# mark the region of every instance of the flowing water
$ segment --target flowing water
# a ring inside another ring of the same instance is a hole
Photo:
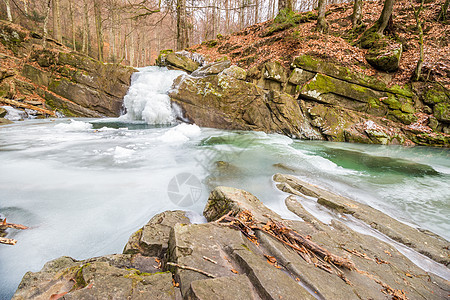
[[[370,205],[408,224],[430,230],[450,240],[450,154],[448,150],[419,147],[412,148],[293,140],[285,136],[256,132],[226,131],[176,123],[177,115],[171,108],[166,92],[172,81],[180,72],[146,68],[135,75],[129,92],[124,100],[128,113],[117,119],[62,119],[28,120],[0,127],[0,213],[11,222],[27,225],[29,230],[20,231],[9,229],[9,237],[19,240],[15,246],[0,245],[0,299],[7,299],[11,297],[25,272],[40,270],[45,262],[63,255],[79,259],[121,252],[129,236],[157,213],[167,210],[181,209],[188,210],[192,222],[204,222],[201,214],[211,188],[221,184],[244,189],[254,194],[268,206],[287,218],[299,219],[287,210],[283,201],[288,195],[277,190],[270,177],[276,172],[294,174],[304,180]],[[313,201],[305,204],[306,208],[327,223],[334,215],[320,209]]]

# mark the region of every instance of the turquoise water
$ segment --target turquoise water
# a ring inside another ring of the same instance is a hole
[[[294,174],[300,178],[377,208],[402,221],[434,232],[450,240],[450,163],[448,150],[418,147],[411,148],[322,142],[296,141],[284,136],[252,132],[236,132],[197,127],[196,125],[158,126],[119,123],[114,120],[28,120],[0,128],[0,213],[11,221],[32,227],[24,231],[10,230],[10,237],[19,240],[16,246],[0,245],[0,272],[1,298],[9,299],[26,271],[39,271],[46,261],[64,255],[80,259],[107,254],[121,252],[129,236],[148,221],[156,213],[171,209],[185,209],[191,211],[192,220],[201,221],[201,214],[210,190],[217,185],[226,185],[244,189],[256,195],[267,205],[287,218],[297,218],[284,207],[286,194],[277,190],[271,178],[276,172]],[[200,181],[193,200],[180,206],[168,194],[170,181],[181,172],[191,174]]]

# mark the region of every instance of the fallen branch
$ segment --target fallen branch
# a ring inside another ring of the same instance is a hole
[[[28,229],[28,227],[20,224],[8,223],[7,224],[6,219],[4,219],[0,225],[0,229],[12,228],[22,230]]]
[[[183,265],[182,265],[175,263],[171,262],[167,262],[166,264],[172,266],[182,269],[194,271],[207,276],[211,278],[216,278],[216,276],[206,272],[206,271],[201,270],[196,268]]]
[[[15,245],[17,241],[17,240],[6,238],[0,237],[0,243],[2,244]]]

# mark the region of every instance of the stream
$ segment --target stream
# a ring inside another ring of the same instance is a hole
[[[186,209],[192,222],[204,222],[202,212],[211,189],[220,184],[248,190],[284,218],[299,219],[284,206],[284,199],[289,195],[277,190],[271,178],[276,173],[293,174],[304,180],[371,206],[407,224],[429,230],[450,241],[450,151],[445,149],[354,144],[295,140],[281,135],[258,132],[229,131],[200,127],[196,125],[176,122],[182,117],[171,106],[166,93],[172,82],[181,72],[148,67],[134,75],[132,85],[124,101],[127,113],[116,119],[31,119],[0,127],[0,214],[10,222],[27,225],[31,229],[21,231],[10,229],[8,237],[19,240],[15,246],[0,245],[0,299],[10,299],[26,271],[39,271],[45,262],[63,255],[79,259],[121,252],[131,234],[145,224],[154,215],[165,210]],[[330,218],[328,213],[312,204],[305,207],[325,222]]]

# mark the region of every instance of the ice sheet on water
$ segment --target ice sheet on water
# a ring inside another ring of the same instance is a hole
[[[55,124],[55,128],[67,131],[84,131],[92,129],[92,124],[86,122],[70,119],[70,123],[60,123],[56,125]]]
[[[158,139],[163,142],[168,143],[183,143],[188,141],[192,138],[200,135],[201,131],[200,127],[194,124],[190,124],[182,123],[172,128],[161,136]]]

